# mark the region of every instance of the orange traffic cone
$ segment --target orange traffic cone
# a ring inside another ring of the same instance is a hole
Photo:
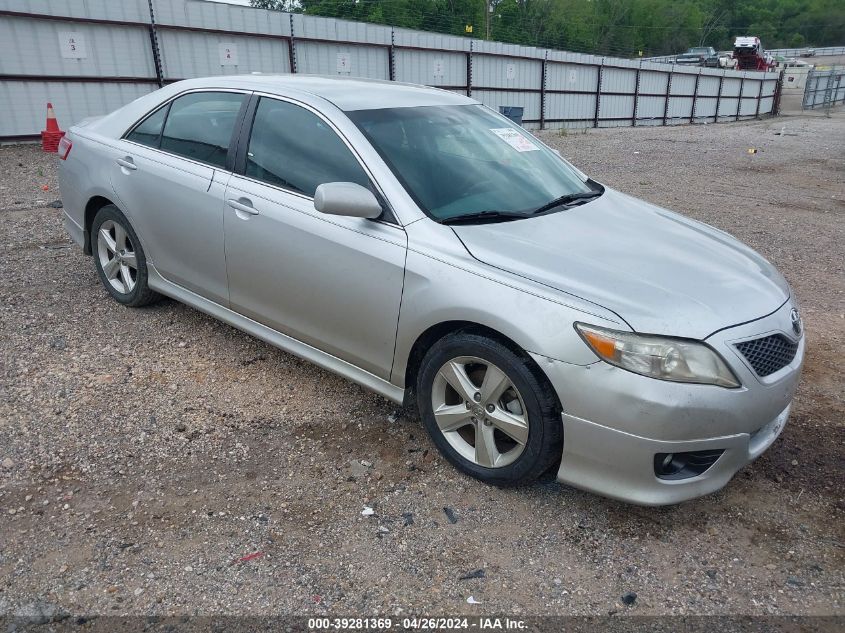
[[[41,132],[42,144],[42,151],[56,153],[57,152],[59,143],[65,132],[60,130],[53,108],[52,103],[47,103],[47,110],[46,129]]]

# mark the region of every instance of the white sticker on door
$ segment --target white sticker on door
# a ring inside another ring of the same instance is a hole
[[[515,78],[516,74],[516,68],[515,64],[507,64],[506,67],[506,77],[508,80],[512,80]]]
[[[539,150],[539,147],[532,142],[513,128],[498,128],[489,130],[513,148],[519,152],[534,151]]]

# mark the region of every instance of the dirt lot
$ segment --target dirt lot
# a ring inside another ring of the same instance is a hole
[[[845,343],[845,114],[735,124],[548,133],[543,136],[599,181],[725,229],[759,250],[785,273],[802,302],[809,342],[806,366],[791,422],[775,445],[720,493],[675,507],[650,509],[627,506],[550,482],[516,490],[495,489],[460,475],[439,458],[417,421],[381,398],[170,300],[139,311],[118,306],[100,286],[91,260],[70,245],[61,225],[61,210],[45,206],[58,198],[53,160],[32,146],[0,148],[0,563],[0,614],[63,610],[76,614],[459,614],[842,614],[845,567],[845,388],[840,351]],[[620,600],[628,591],[638,594],[630,606]]]

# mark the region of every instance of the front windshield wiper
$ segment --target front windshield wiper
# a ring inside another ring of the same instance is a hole
[[[439,222],[442,224],[448,224],[479,223],[487,221],[495,221],[499,220],[506,221],[519,219],[523,219],[530,216],[530,214],[489,210],[476,212],[469,213],[444,219]]]
[[[603,190],[593,191],[578,193],[567,194],[555,199],[544,205],[536,209],[531,213],[534,215],[539,214],[550,210],[559,206],[571,205],[577,202],[589,200],[602,195]]]

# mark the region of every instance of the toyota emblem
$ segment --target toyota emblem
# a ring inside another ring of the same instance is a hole
[[[802,331],[802,324],[800,314],[797,308],[793,308],[790,313],[790,317],[793,329],[796,334],[800,335]]]

